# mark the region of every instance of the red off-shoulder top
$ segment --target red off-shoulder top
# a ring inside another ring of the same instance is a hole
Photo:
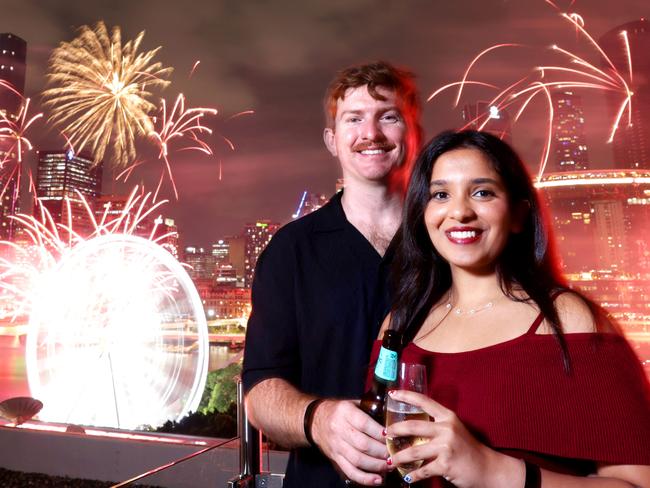
[[[574,333],[565,335],[572,369],[568,374],[564,369],[561,350],[554,336],[535,333],[542,321],[541,314],[525,334],[512,340],[475,350],[456,353],[431,352],[411,343],[402,351],[401,360],[426,364],[429,376],[429,394],[437,401],[453,411],[478,439],[494,449],[534,462],[547,469],[578,475],[586,475],[595,471],[597,463],[650,465],[650,396],[648,384],[638,359],[625,339],[615,333]],[[376,361],[381,342],[376,340],[370,360]],[[439,478],[431,481],[425,486],[450,486]]]

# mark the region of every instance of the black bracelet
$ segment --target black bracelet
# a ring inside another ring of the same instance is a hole
[[[541,488],[541,470],[539,466],[528,461],[524,459],[525,467],[525,481],[524,488]]]
[[[318,448],[312,436],[312,427],[314,414],[316,409],[325,399],[313,399],[307,406],[305,410],[303,424],[305,437],[309,444],[313,447]]]

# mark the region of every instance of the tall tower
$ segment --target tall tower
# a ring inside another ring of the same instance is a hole
[[[5,86],[0,86],[0,114],[14,122],[21,106],[25,83],[26,59],[26,42],[16,35],[9,33],[0,33],[0,79],[11,84],[11,89]],[[8,154],[11,149],[11,142],[7,140],[0,140],[0,159],[9,158],[9,162],[0,172],[0,188],[4,188],[4,192],[0,197],[0,239],[11,241],[14,237],[14,222],[9,217],[19,212],[19,200],[18,175],[14,173],[15,166],[11,162],[18,154]]]
[[[74,231],[82,235],[92,232],[92,228],[88,213],[78,194],[82,195],[90,207],[94,209],[97,197],[101,194],[102,170],[102,163],[93,166],[93,157],[81,154],[76,154],[71,150],[66,151],[39,151],[36,190],[38,200],[50,213],[54,222],[66,225],[71,221]],[[70,202],[70,207],[66,202],[67,198]],[[39,212],[37,207],[34,212]]]
[[[631,125],[625,111],[613,140],[615,168],[650,168],[650,55],[650,21],[641,19],[614,28],[600,38],[600,44],[616,68],[627,81],[633,94],[631,98]],[[622,98],[620,93],[608,92],[607,97],[611,115],[613,119],[620,109]],[[609,64],[603,61],[603,69],[611,71]]]
[[[10,33],[0,33],[0,79],[10,83],[20,94],[19,96],[6,88],[0,86],[0,111],[4,112],[6,116],[15,116],[20,108],[21,102],[21,96],[24,95],[26,63],[26,41],[15,35]]]
[[[588,154],[584,128],[584,117],[581,97],[570,90],[556,90],[552,94],[554,112],[553,129],[555,164],[553,171],[566,171],[585,170],[589,168]]]
[[[250,223],[245,225],[244,233],[245,241],[245,285],[248,289],[252,284],[253,275],[256,263],[259,256],[280,226],[280,224],[271,222],[267,220],[262,220],[252,224]]]

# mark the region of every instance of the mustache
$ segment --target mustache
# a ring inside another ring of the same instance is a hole
[[[381,142],[363,141],[352,147],[353,151],[357,152],[370,149],[376,149],[388,151],[395,149],[396,145],[386,142]]]

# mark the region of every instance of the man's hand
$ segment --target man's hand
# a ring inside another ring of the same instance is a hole
[[[387,469],[386,459],[388,454],[382,433],[383,427],[362,411],[352,401],[326,400],[319,405],[314,414],[312,426],[312,437],[324,454],[333,461],[348,479],[364,485],[378,485],[382,483],[382,477],[379,473],[384,473]]]

